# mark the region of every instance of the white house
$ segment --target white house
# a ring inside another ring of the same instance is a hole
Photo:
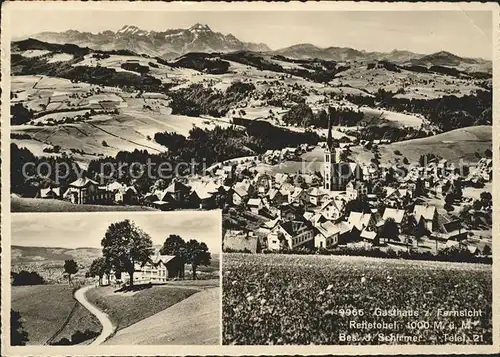
[[[429,232],[433,232],[437,228],[438,222],[438,214],[437,210],[435,206],[425,205],[415,205],[413,212],[415,218],[415,222],[419,223],[422,220],[425,227]]]
[[[282,222],[275,226],[267,236],[267,241],[269,249],[278,251],[286,247],[290,249],[294,249],[314,242],[314,230],[309,225],[302,221],[295,221],[288,221]]]
[[[322,206],[320,210],[321,214],[327,218],[329,220],[336,220],[342,217],[345,204],[342,201],[333,199],[328,199]]]
[[[324,223],[320,224],[316,227],[318,232],[315,237],[315,248],[330,248],[335,246],[339,243],[340,229],[336,225],[329,221]]]
[[[262,199],[258,198],[253,198],[248,200],[247,205],[249,207],[250,211],[256,214],[259,214],[259,212],[264,206]]]

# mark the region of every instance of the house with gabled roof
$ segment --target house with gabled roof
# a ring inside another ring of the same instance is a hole
[[[176,180],[174,180],[161,194],[160,200],[165,202],[174,201],[181,206],[185,204],[188,200],[189,195],[191,190],[188,186]]]
[[[317,248],[331,248],[337,246],[339,242],[340,228],[330,221],[327,221],[316,226],[317,232],[314,239],[314,246]]]
[[[134,284],[145,284],[150,283],[154,284],[163,283],[176,278],[182,278],[184,275],[184,261],[180,256],[166,255],[161,255],[158,251],[156,254],[145,262],[141,264],[136,263],[134,267],[135,270],[134,275]]]
[[[320,206],[324,201],[328,194],[323,188],[313,187],[315,188],[310,189],[308,193],[309,201],[312,204],[316,206]]]
[[[438,240],[445,241],[452,240],[457,241],[461,241],[467,239],[468,235],[468,231],[464,227],[462,222],[458,219],[454,220],[449,220],[440,214],[439,219],[440,217],[438,228],[436,231],[432,232],[432,237]]]
[[[352,180],[347,184],[346,189],[346,195],[349,201],[350,200],[355,200],[359,197],[363,195],[367,195],[369,192],[369,186],[367,182],[365,182],[357,180]]]
[[[227,230],[224,235],[223,242],[223,252],[233,252],[256,253],[260,253],[262,248],[261,243],[259,236],[254,234],[254,232],[247,232],[241,231]]]
[[[233,188],[233,193],[232,198],[233,204],[238,205],[242,204],[243,203],[254,193],[254,188],[253,186],[250,182],[246,181],[242,181],[244,182],[239,182],[234,185]]]
[[[327,218],[320,213],[318,212],[314,212],[308,211],[304,213],[304,219],[310,222],[315,227],[316,227],[320,224],[322,224],[330,220],[327,219]]]
[[[283,249],[294,249],[305,246],[312,247],[314,244],[314,229],[308,222],[293,220],[289,221],[282,221],[274,228],[270,232],[267,237],[267,245],[269,249],[279,251]]]
[[[407,218],[407,214],[405,210],[401,209],[397,209],[388,207],[389,208],[385,208],[384,213],[382,218],[384,222],[385,221],[390,218],[394,219],[395,223],[401,228],[401,226],[405,221]]]
[[[299,187],[295,187],[293,192],[290,193],[288,197],[288,201],[289,203],[296,202],[298,203],[307,202],[309,198],[307,192],[303,189]]]
[[[294,202],[295,203],[285,204],[279,206],[279,210],[278,217],[282,220],[300,220],[304,219],[305,209],[304,205]]]
[[[278,189],[279,188],[271,188],[268,192],[266,196],[271,203],[276,206],[276,205],[280,205],[288,202],[288,194],[286,191]]]
[[[376,245],[379,243],[378,238],[378,232],[365,229],[363,229],[360,233],[360,235],[359,236],[362,241],[370,243]]]
[[[334,199],[329,199],[325,201],[321,207],[319,212],[329,220],[336,220],[340,219],[343,215],[345,206],[345,204],[343,201]]]
[[[70,183],[66,191],[63,196],[63,198],[68,200],[73,203],[78,204],[84,204],[97,203],[107,200],[103,197],[100,196],[105,194],[99,189],[98,182],[86,177],[82,177]]]
[[[264,203],[262,199],[260,198],[252,198],[247,201],[247,205],[251,212],[257,214],[259,214],[260,210],[264,208]]]
[[[366,230],[375,231],[377,222],[376,215],[371,213],[356,212],[352,211],[349,216],[347,220],[348,225],[352,228],[356,228],[360,232],[366,229]]]
[[[427,205],[415,205],[412,213],[413,213],[415,220],[416,224],[422,224],[429,232],[433,232],[437,228],[438,224],[438,214],[437,210],[435,206]]]
[[[49,199],[59,199],[61,196],[60,187],[46,187],[48,188],[44,188],[40,189],[40,193],[39,196],[40,198]]]

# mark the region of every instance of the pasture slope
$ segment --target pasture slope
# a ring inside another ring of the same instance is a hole
[[[492,126],[473,126],[454,130],[444,133],[429,137],[396,142],[391,144],[379,146],[381,164],[386,164],[405,157],[412,163],[417,163],[421,155],[432,153],[440,156],[450,162],[469,161],[477,161],[475,153],[483,154],[486,149],[492,149]],[[369,163],[373,156],[373,152],[359,146],[351,148],[351,157],[355,162]],[[402,153],[400,155],[395,155],[396,150]]]
[[[23,321],[24,327],[28,334],[28,345],[41,345],[45,344],[49,341],[55,342],[65,337],[70,338],[72,334],[78,330],[83,332],[87,329],[98,333],[101,329],[101,327],[98,320],[77,302],[73,297],[72,287],[67,285],[36,285],[34,286],[12,286],[11,299],[11,309],[20,312]]]
[[[346,256],[255,255],[230,253],[224,256],[223,267],[223,344],[253,345],[314,344],[492,344],[492,265],[440,262],[399,260]],[[480,311],[481,316],[468,318],[456,316],[443,316],[442,311]],[[356,323],[396,324],[391,327],[360,330]],[[446,339],[446,335],[463,333],[469,337],[464,341],[451,341]],[[388,340],[391,334],[413,337],[417,340]],[[389,311],[397,308],[407,314],[384,315],[382,311]],[[429,325],[420,328],[411,324],[420,320]],[[341,338],[342,334],[354,336],[354,340],[348,341]],[[472,321],[470,328],[463,329],[462,322]],[[446,324],[444,328],[440,328],[440,323]],[[472,340],[477,335],[482,339]]]
[[[41,199],[21,197],[15,194],[11,194],[11,212],[90,212],[113,211],[157,211],[156,209],[145,206],[141,206],[97,205],[88,204],[82,205],[76,204],[66,201],[51,199]]]
[[[220,343],[220,288],[212,288],[196,293],[167,309],[153,315],[119,331],[104,343],[111,345],[131,344],[138,345],[185,345],[200,344],[204,345]]]
[[[110,286],[95,287],[86,291],[85,297],[89,302],[100,310],[105,311],[118,331],[125,328],[168,308],[201,290],[195,287],[183,287],[168,285],[138,285],[131,288],[127,288],[122,291]]]

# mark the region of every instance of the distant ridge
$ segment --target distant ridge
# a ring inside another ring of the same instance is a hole
[[[271,51],[267,45],[260,43],[249,43],[241,41],[231,34],[225,35],[219,32],[215,32],[207,25],[198,23],[186,29],[171,29],[163,31],[146,31],[132,25],[127,25],[115,32],[108,30],[96,34],[71,30],[63,32],[43,32],[29,37],[48,42],[61,44],[70,43],[99,50],[132,50],[137,53],[142,53],[153,56],[158,56],[166,58],[173,58],[191,52],[229,52],[242,50],[257,51]]]
[[[197,23],[190,27],[183,29],[169,29],[162,31],[147,31],[133,25],[126,25],[115,32],[108,30],[98,33],[82,32],[75,30],[70,30],[63,32],[42,32],[29,37],[56,44],[73,44],[98,50],[125,50],[169,59],[173,59],[190,52],[203,52],[207,53],[245,51],[262,52],[272,55],[280,55],[293,59],[314,59],[331,60],[339,62],[348,61],[380,61],[384,60],[398,64],[432,66],[443,66],[458,67],[462,70],[492,72],[492,62],[484,59],[476,58],[464,58],[446,51],[429,54],[421,54],[408,51],[395,49],[389,53],[359,50],[348,47],[330,47],[322,48],[309,43],[298,44],[272,51],[265,43],[253,43],[241,41],[232,34],[225,35],[214,31],[206,24]]]

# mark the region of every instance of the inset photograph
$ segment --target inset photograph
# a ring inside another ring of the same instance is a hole
[[[221,233],[221,211],[201,212],[133,213],[128,212],[75,214],[61,213],[16,214],[12,216],[11,277],[11,346],[38,345],[219,345],[221,326],[220,267]]]

